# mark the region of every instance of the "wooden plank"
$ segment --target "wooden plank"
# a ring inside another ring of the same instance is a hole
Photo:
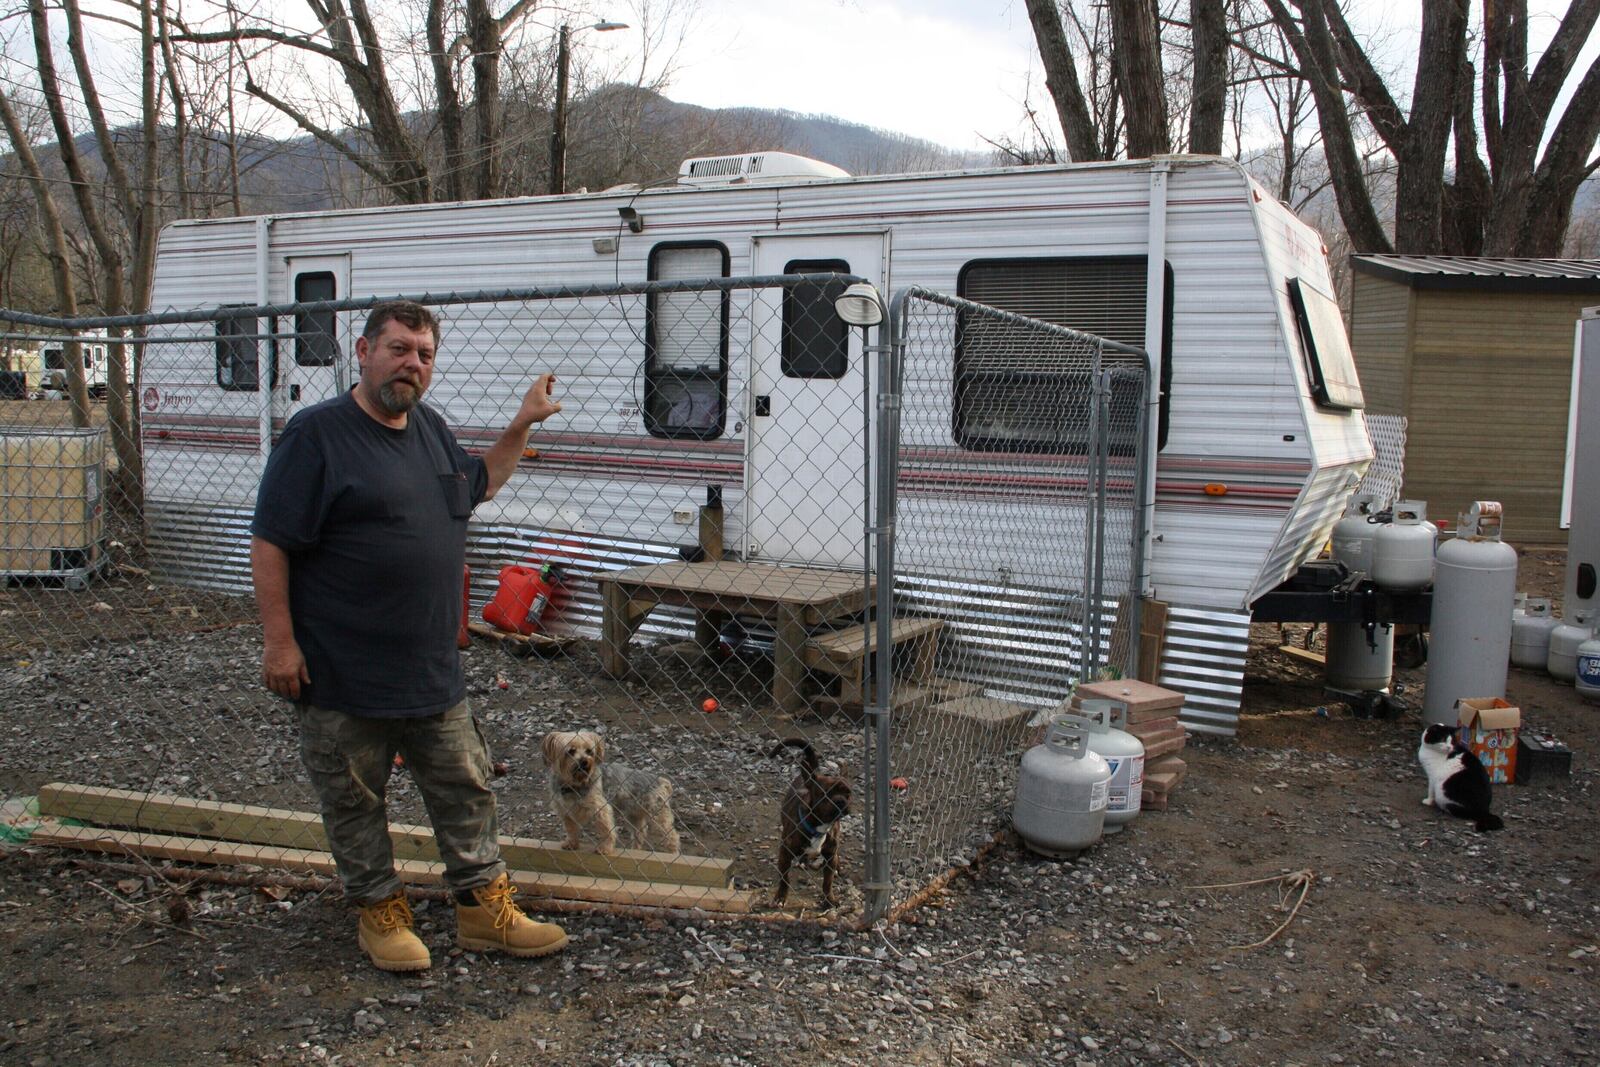
[[[893,690],[893,713],[906,713],[962,697],[976,696],[982,693],[982,687],[976,684],[933,677],[926,682],[906,684],[897,682]],[[859,719],[866,707],[860,689],[841,690],[839,696],[821,695],[812,698],[812,706],[818,714],[824,717],[840,712],[854,719]]]
[[[962,720],[980,729],[1020,733],[1036,710],[1011,701],[985,697],[968,697],[943,702],[929,707],[928,713]]]
[[[127,854],[220,865],[250,865],[332,876],[337,874],[332,856],[326,852],[89,827],[46,826],[35,831],[30,841],[92,851]],[[746,913],[752,910],[752,895],[747,891],[699,886],[680,886],[606,878],[514,870],[508,872],[514,884],[529,895],[625,905],[695,909],[728,913]],[[404,881],[419,884],[443,884],[443,863],[414,860],[396,860],[396,871]]]
[[[1293,658],[1319,666],[1325,666],[1325,655],[1290,644],[1283,644],[1278,647],[1278,651]]]
[[[319,816],[304,812],[53,782],[40,788],[38,801],[41,814],[110,826],[198,837],[217,837],[248,844],[326,851],[327,838]],[[557,843],[501,835],[500,840],[503,861],[517,869],[567,875],[624,879],[722,888],[731,883],[731,861],[624,849],[610,856],[561,848]],[[425,827],[391,823],[390,830],[397,860],[437,861],[439,856],[431,830]]]
[[[871,622],[813,635],[807,640],[807,661],[812,664],[813,652],[822,657],[841,663],[861,658],[864,649],[869,654],[876,651],[879,632],[877,622]],[[891,623],[891,642],[897,645],[941,630],[945,624],[942,619],[906,616],[894,618]]]
[[[772,690],[773,702],[781,712],[794,712],[804,705],[803,687],[805,670],[802,650],[807,638],[801,608],[794,605],[784,604],[780,608],[776,630]]]
[[[869,594],[875,586],[857,573],[725,560],[694,563],[673,562],[599,573],[594,576],[597,583],[658,592],[671,591],[713,596],[732,601],[751,600],[782,604],[811,605],[837,598]]]
[[[543,633],[523,634],[501,630],[486,623],[469,621],[467,627],[470,632],[476,635],[505,642],[515,642],[553,651],[568,647],[577,641],[576,637],[564,635],[559,636]]]

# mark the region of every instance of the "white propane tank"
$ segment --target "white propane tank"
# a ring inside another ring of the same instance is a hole
[[[1501,508],[1499,502],[1479,501],[1459,519],[1456,537],[1441,544],[1437,554],[1423,718],[1427,724],[1457,725],[1456,701],[1461,698],[1505,696],[1512,626],[1511,612],[1516,590],[1517,558],[1514,549],[1500,541]]]
[[[1023,757],[1016,790],[1012,823],[1027,849],[1052,858],[1072,858],[1102,837],[1111,771],[1104,758],[1088,749],[1087,731],[1057,717],[1051,724],[1044,742],[1031,748]]]
[[[1344,516],[1335,526],[1330,539],[1333,558],[1350,571],[1372,576],[1374,564],[1374,545],[1380,525],[1376,514],[1379,509],[1379,501],[1368,497],[1356,496],[1347,508]]]
[[[1561,681],[1575,682],[1577,649],[1592,636],[1591,618],[1588,612],[1580,610],[1574,612],[1571,621],[1559,624],[1551,632],[1546,667],[1551,676]]]
[[[1372,578],[1379,587],[1392,590],[1416,590],[1425,588],[1434,581],[1435,549],[1437,528],[1425,519],[1425,503],[1420,501],[1400,501],[1394,505],[1392,522],[1378,527],[1374,541]]]
[[[1359,692],[1386,690],[1393,680],[1394,628],[1388,625],[1376,625],[1372,633],[1373,644],[1369,645],[1366,627],[1358,623],[1328,623],[1325,680],[1329,688]]]
[[[1600,637],[1591,636],[1577,648],[1575,658],[1575,687],[1580,695],[1585,699],[1592,702],[1600,702]]]
[[[1064,716],[1070,719],[1079,718],[1088,733],[1088,748],[1105,759],[1111,771],[1103,832],[1109,834],[1119,832],[1139,815],[1141,806],[1145,756],[1143,742],[1122,728],[1126,722],[1127,706],[1123,702],[1107,699],[1084,699],[1077,713]]]
[[[1520,615],[1513,613],[1510,661],[1512,665],[1525,669],[1546,670],[1552,633],[1560,624],[1554,616],[1552,603],[1546,598],[1527,598]]]

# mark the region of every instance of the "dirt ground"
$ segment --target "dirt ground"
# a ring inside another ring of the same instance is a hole
[[[544,962],[507,960],[454,951],[446,906],[428,903],[418,914],[436,962],[425,976],[384,976],[363,963],[339,892],[187,884],[39,847],[0,850],[0,1063],[808,1064],[821,1062],[1187,1064],[1488,1062],[1589,1063],[1598,1056],[1600,913],[1595,753],[1600,747],[1600,709],[1542,675],[1512,670],[1508,696],[1574,750],[1571,779],[1496,791],[1506,830],[1485,836],[1422,806],[1415,710],[1395,720],[1360,719],[1326,697],[1312,668],[1277,652],[1277,628],[1258,626],[1238,739],[1191,738],[1188,775],[1166,813],[1149,813],[1072,864],[1039,860],[1010,842],[900,925],[859,933],[788,924],[566,916],[570,950]],[[26,673],[14,633],[0,670],[10,707],[0,722],[0,791],[10,795],[98,742],[143,691],[266,738],[286,728],[261,713],[242,682],[195,677],[211,639],[243,657],[257,636],[160,605],[151,611],[175,633],[136,648],[107,643],[81,654],[159,664],[100,702],[77,698],[59,677]],[[1520,587],[1559,596],[1565,562],[1559,553],[1525,553]],[[709,725],[701,739],[708,768],[760,758]],[[237,785],[254,796],[293,795],[294,771],[268,765]],[[486,728],[503,738],[538,727],[486,705]],[[1400,671],[1403,700],[1419,706],[1425,672]]]

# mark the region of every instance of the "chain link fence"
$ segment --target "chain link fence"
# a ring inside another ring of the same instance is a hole
[[[1145,381],[1142,358],[1097,339],[929,292],[906,293],[885,327],[855,329],[834,313],[847,274],[658,282],[579,289],[419,296],[444,320],[438,365],[426,398],[473,454],[491,446],[538,372],[554,372],[564,411],[536,430],[516,473],[469,523],[463,656],[472,707],[494,757],[503,853],[535,907],[634,907],[870,920],[912,902],[1002,825],[1028,719],[1067,696],[1076,679],[1129,668],[1133,644]],[[0,419],[1,532],[0,675],[13,704],[0,735],[0,795],[7,837],[164,859],[333,872],[300,759],[293,709],[260,686],[261,638],[250,587],[249,530],[261,468],[287,418],[356,382],[355,339],[373,299],[210,309],[52,325],[133,330],[132,449],[111,447],[113,427],[62,428],[62,401],[9,402]],[[832,909],[808,839],[790,841],[794,888],[783,906],[772,903],[801,750],[775,744],[802,738],[851,790]],[[562,795],[577,732],[606,768],[633,767],[639,787],[612,797],[616,850],[602,853],[603,827],[588,818],[570,849]],[[420,797],[401,760],[385,780],[397,859],[411,880],[438,881],[439,867]]]

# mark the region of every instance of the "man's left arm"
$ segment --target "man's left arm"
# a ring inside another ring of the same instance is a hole
[[[554,375],[546,373],[538,377],[526,393],[517,412],[500,436],[483,457],[487,475],[487,488],[483,500],[492,499],[513,473],[527,446],[528,435],[533,425],[540,423],[562,410],[561,403],[553,399]]]

